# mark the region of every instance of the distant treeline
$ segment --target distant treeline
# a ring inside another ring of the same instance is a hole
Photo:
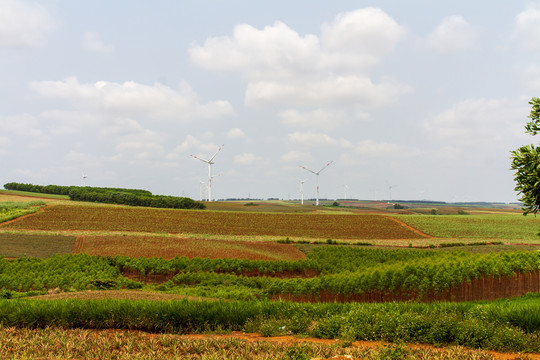
[[[160,195],[153,195],[150,191],[138,189],[108,188],[100,187],[85,187],[75,186],[43,185],[25,184],[12,182],[4,185],[4,189],[48,194],[67,195],[72,200],[126,205],[162,208],[189,209],[205,209],[204,204],[185,197],[164,196]]]

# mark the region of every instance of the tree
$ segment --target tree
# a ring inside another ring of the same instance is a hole
[[[511,169],[516,171],[514,178],[516,185],[515,189],[521,196],[520,201],[523,202],[523,209],[524,215],[531,213],[536,214],[540,209],[540,147],[532,145],[525,145],[512,152],[512,160]],[[526,132],[534,136],[540,131],[540,98],[532,98],[529,104],[533,107],[528,118],[530,119],[525,126]]]

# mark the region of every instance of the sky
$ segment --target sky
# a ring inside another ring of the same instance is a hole
[[[409,200],[516,202],[518,198],[510,166],[510,151],[539,140],[523,132],[532,97],[540,97],[540,1],[431,0],[391,1],[173,0],[146,1],[0,0],[0,185],[10,182],[147,189],[156,194],[204,198],[209,166],[190,155],[208,159],[221,147],[212,167],[212,199],[265,198],[298,199],[302,180],[304,198],[315,198],[317,178],[299,165],[317,172],[332,161],[319,175],[320,198],[394,199]]]

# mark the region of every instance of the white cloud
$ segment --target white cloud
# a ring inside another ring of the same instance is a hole
[[[348,122],[347,112],[339,110],[333,111],[322,109],[318,109],[316,110],[303,112],[295,109],[291,109],[278,113],[278,115],[282,120],[283,123],[290,126],[326,130],[332,130],[347,122]]]
[[[342,138],[338,139],[333,138],[325,134],[321,133],[307,132],[295,132],[288,135],[290,142],[296,144],[309,148],[324,146],[338,147],[343,148],[351,148],[352,144],[347,140]]]
[[[374,84],[370,78],[355,75],[347,76],[334,76],[330,75],[327,79],[310,81],[298,81],[292,80],[287,82],[261,81],[250,83],[247,88],[245,101],[247,105],[255,106],[272,105],[301,106],[334,106],[352,104],[350,105],[367,107],[380,106],[394,102],[397,97],[413,92],[412,87],[387,79],[378,84]]]
[[[182,83],[180,87],[176,90],[159,83],[150,86],[131,81],[122,83],[117,83],[104,81],[82,84],[74,76],[62,81],[43,81],[30,83],[30,89],[45,98],[65,100],[82,107],[106,112],[113,115],[129,117],[142,115],[153,118],[186,121],[199,118],[214,118],[232,114],[232,107],[229,102],[221,100],[210,102],[205,104],[201,103],[193,89],[186,83]]]
[[[382,10],[377,8],[365,8],[337,15],[332,24],[324,24],[322,27],[321,41],[323,48],[330,52],[361,54],[365,54],[377,61],[384,55],[391,51],[406,33],[406,30],[396,22]]]
[[[173,154],[169,154],[171,158],[177,157],[177,153],[185,153],[189,151],[194,152],[203,152],[207,155],[198,155],[204,158],[208,158],[216,152],[219,146],[213,143],[208,143],[204,142],[197,138],[191,135],[186,135],[184,142],[176,147],[173,151]]]
[[[523,127],[528,113],[527,106],[527,100],[521,99],[517,100],[499,99],[477,98],[459,102],[423,123],[428,134],[445,141],[452,141],[452,146],[477,146],[496,145],[500,148],[502,144],[510,144],[518,138],[523,138]],[[511,147],[507,147],[510,152]]]
[[[294,150],[286,153],[287,154],[282,155],[280,159],[282,162],[291,163],[309,162],[313,161],[313,158],[309,152],[305,152],[295,151]]]
[[[357,144],[355,151],[360,155],[365,156],[387,156],[389,155],[394,156],[398,156],[403,154],[402,149],[399,145],[391,143],[385,142],[378,142],[371,140],[364,140]]]
[[[277,22],[272,26],[259,30],[247,24],[236,25],[231,37],[224,36],[207,39],[203,46],[194,45],[189,49],[190,59],[194,65],[210,70],[240,72],[250,79],[284,78],[323,71],[339,72],[369,68],[378,63],[384,55],[391,51],[407,31],[380,9],[366,8],[338,15],[331,24],[323,23],[320,37],[310,34],[302,36],[282,22]]]
[[[521,47],[526,50],[535,51],[540,50],[540,6],[531,4],[523,11],[516,16],[514,35],[515,39],[519,42]]]
[[[0,115],[0,128],[2,129],[2,133],[6,134],[11,134],[28,137],[39,137],[44,136],[43,131],[38,128],[38,119],[32,115],[26,114],[21,115],[2,117]]]
[[[245,137],[245,132],[238,128],[233,128],[228,131],[227,136],[230,139],[241,139]]]
[[[104,43],[101,39],[98,33],[94,32],[86,32],[83,34],[82,45],[82,49],[88,52],[105,53],[109,53],[114,51],[114,45]]]
[[[235,164],[242,165],[251,165],[257,162],[261,161],[262,158],[256,156],[252,153],[242,153],[244,154],[236,155],[234,159]]]
[[[190,59],[194,65],[208,70],[238,72],[248,81],[244,104],[251,105],[312,106],[318,107],[351,104],[358,106],[378,106],[388,103],[386,99],[395,98],[411,91],[410,87],[388,79],[376,83],[368,75],[372,68],[382,60],[406,34],[406,30],[380,9],[366,8],[338,15],[333,22],[322,24],[320,36],[311,34],[301,35],[280,21],[259,30],[247,24],[236,25],[232,36],[221,36],[207,39],[203,45],[194,45],[189,49]]]
[[[37,3],[24,0],[0,0],[0,48],[4,47],[9,48],[33,47],[42,46],[47,34],[54,26],[52,19],[46,9]]]
[[[461,16],[454,15],[444,18],[440,24],[429,36],[427,41],[430,46],[440,53],[445,54],[453,54],[473,47],[476,36],[476,32],[466,20]]]

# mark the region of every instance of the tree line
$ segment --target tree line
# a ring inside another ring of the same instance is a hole
[[[46,194],[65,195],[69,196],[70,200],[79,201],[84,201],[124,205],[163,208],[188,209],[204,209],[206,205],[186,197],[181,197],[158,195],[153,195],[149,190],[133,189],[98,187],[90,187],[50,185],[39,185],[11,182],[4,185],[4,189],[11,190],[22,191]]]

